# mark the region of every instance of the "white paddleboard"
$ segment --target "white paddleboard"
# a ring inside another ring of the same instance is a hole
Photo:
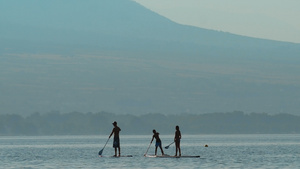
[[[115,158],[126,157],[134,157],[131,155],[123,155],[119,156],[98,156],[101,157],[111,157]]]
[[[119,156],[109,156],[112,157],[116,157],[114,158],[123,157],[134,157],[131,155],[123,155]]]
[[[191,156],[187,155],[181,156],[177,156],[163,155],[147,155],[144,157],[155,158],[200,158],[200,156]]]

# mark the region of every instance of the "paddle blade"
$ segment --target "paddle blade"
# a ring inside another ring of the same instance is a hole
[[[103,149],[99,151],[98,155],[101,156],[103,152]]]
[[[171,145],[175,142],[172,142],[172,143],[165,147],[165,149],[168,149],[170,145]]]

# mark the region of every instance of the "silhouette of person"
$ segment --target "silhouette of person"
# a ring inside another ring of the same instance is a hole
[[[181,156],[181,150],[180,145],[181,133],[179,129],[179,126],[176,126],[175,129],[176,129],[175,134],[174,140],[176,148],[176,151],[175,156],[177,156],[177,152],[179,152],[179,156]]]
[[[113,156],[117,156],[117,148],[119,152],[118,156],[119,154],[119,157],[121,153],[120,152],[120,143],[119,132],[122,130],[117,126],[117,122],[115,121],[112,123],[114,127],[109,137],[109,139],[112,135],[113,134],[114,134],[113,145],[113,146],[115,150],[115,155]]]
[[[155,155],[157,155],[157,148],[160,147],[162,155],[164,155],[164,153],[162,147],[162,143],[159,137],[159,133],[157,132],[155,131],[157,130],[153,130],[153,136],[151,142],[151,144],[155,137],[156,140],[155,149]]]

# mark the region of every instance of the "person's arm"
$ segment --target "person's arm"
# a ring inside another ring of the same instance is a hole
[[[154,134],[151,141],[152,144],[154,138]]]
[[[113,129],[109,137],[110,138],[114,132],[114,129]]]
[[[175,143],[176,139],[177,132],[176,130],[174,138],[174,141]]]

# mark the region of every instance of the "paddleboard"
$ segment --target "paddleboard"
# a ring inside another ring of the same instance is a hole
[[[123,157],[134,157],[131,155],[123,155],[119,156],[109,156],[112,157],[116,157],[114,158]]]
[[[100,156],[99,154],[99,157],[111,157],[115,158],[124,157],[134,157],[132,155],[128,155],[114,156]]]
[[[191,156],[187,155],[181,156],[177,156],[163,155],[147,155],[144,157],[157,158],[200,158],[200,156]]]

